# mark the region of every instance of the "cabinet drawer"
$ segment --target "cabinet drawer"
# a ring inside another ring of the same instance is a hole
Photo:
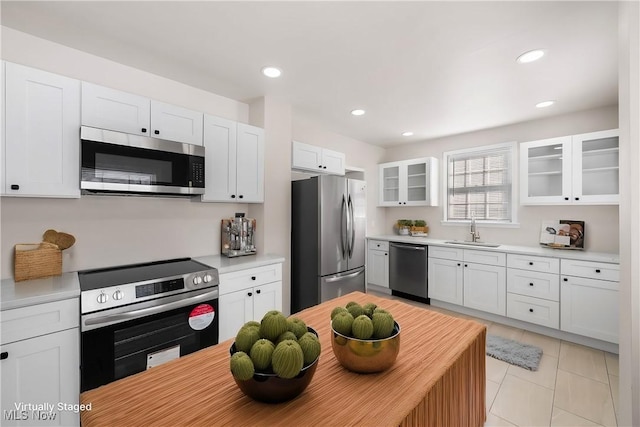
[[[463,249],[450,247],[432,246],[428,246],[428,256],[434,258],[446,259],[457,260],[463,260]]]
[[[369,240],[368,243],[368,247],[369,249],[382,250],[388,251],[389,249],[389,243],[388,241],[374,240]]]
[[[507,254],[507,266],[511,268],[516,268],[525,270],[536,271],[547,273],[553,273],[557,274],[559,270],[560,259],[556,258],[540,257],[536,256],[513,254]]]
[[[556,301],[559,301],[559,274],[534,272],[523,270],[507,268],[507,290],[508,292]]]
[[[243,270],[224,274],[220,274],[219,279],[220,280],[219,289],[220,295],[222,295],[264,284],[282,280],[282,264],[276,264]]]
[[[468,262],[491,265],[502,266],[506,265],[506,253],[477,250],[468,250],[464,249],[464,261]]]
[[[8,310],[2,312],[1,333],[1,344],[5,344],[47,334],[72,328],[79,326],[79,298],[65,300]]]
[[[559,329],[559,303],[555,301],[550,301],[538,298],[515,294],[511,293],[507,293],[507,317],[529,322],[556,329]]]
[[[563,259],[561,262],[561,274],[565,275],[583,277],[595,279],[614,281],[619,281],[619,264],[601,263],[588,261],[570,260]]]

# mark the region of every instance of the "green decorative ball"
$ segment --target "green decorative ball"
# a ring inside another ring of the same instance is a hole
[[[363,314],[354,319],[352,326],[352,332],[354,337],[358,339],[369,339],[373,334],[374,327],[371,319],[367,316]]]
[[[283,341],[287,339],[292,340],[298,340],[298,338],[294,333],[290,331],[286,331],[278,337],[275,343],[276,345]]]
[[[364,314],[371,318],[375,309],[377,308],[377,305],[374,303],[370,303],[372,302],[368,303],[363,306]]]
[[[304,361],[304,366],[311,364],[320,355],[321,351],[321,345],[316,335],[310,332],[308,332],[298,339],[298,343],[302,349]]]
[[[394,320],[391,314],[382,312],[378,312],[373,314],[372,320],[373,328],[373,337],[377,339],[387,338],[387,337],[391,336],[394,330]]]
[[[239,351],[231,355],[230,362],[230,367],[232,374],[235,378],[239,380],[244,381],[248,380],[252,378],[255,372],[254,364],[249,356],[245,352]]]
[[[256,341],[260,338],[259,327],[251,325],[249,326],[243,326],[238,332],[235,339],[236,349],[242,352],[249,353],[251,348]]]
[[[281,312],[276,310],[273,310],[266,313],[262,319],[259,330],[261,338],[265,338],[273,342],[275,342],[280,335],[288,330],[288,325],[286,317]]]
[[[339,306],[333,309],[331,313],[331,320],[333,320],[336,314],[342,312],[347,312],[348,314],[348,310],[346,308]]]
[[[364,314],[364,310],[363,307],[358,304],[354,304],[348,307],[347,308],[347,309],[354,319],[358,317],[359,316]]]
[[[379,308],[374,309],[374,313],[388,313],[388,314],[390,313],[386,310],[378,307]]]
[[[307,332],[307,327],[304,321],[296,317],[292,316],[287,319],[288,325],[288,330],[294,333],[297,340]]]
[[[348,312],[338,312],[332,321],[332,326],[335,331],[341,334],[347,336],[351,336],[352,324],[354,320],[353,316]]]
[[[254,365],[255,369],[264,371],[268,369],[271,363],[272,354],[276,346],[270,341],[265,339],[260,339],[252,346],[249,354],[252,361]]]
[[[272,368],[275,374],[281,378],[288,379],[296,377],[302,369],[304,365],[304,354],[299,344],[293,340],[285,340],[278,344],[273,352],[272,359]]]
[[[358,303],[354,301],[352,301],[348,302],[345,306],[346,309],[347,307],[347,310],[350,306],[355,305],[359,305]]]
[[[247,322],[242,326],[247,327],[252,326],[260,328],[260,323],[254,320],[252,320]]]

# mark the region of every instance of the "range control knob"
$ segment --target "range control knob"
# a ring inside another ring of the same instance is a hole
[[[198,285],[202,283],[202,278],[199,276],[195,276],[193,279],[193,283],[194,285]]]
[[[101,304],[104,303],[106,303],[108,299],[108,295],[103,292],[102,292],[98,295],[97,300],[97,302]]]
[[[209,283],[212,279],[212,276],[210,274],[206,274],[203,278],[203,279],[205,283]]]
[[[113,299],[116,300],[120,300],[124,297],[124,293],[120,290],[116,290],[113,295]]]

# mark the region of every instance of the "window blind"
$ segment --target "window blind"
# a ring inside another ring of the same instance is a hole
[[[449,220],[470,220],[473,214],[476,219],[503,222],[512,222],[512,181],[511,148],[503,147],[489,150],[452,154],[448,156],[448,194],[447,207]]]

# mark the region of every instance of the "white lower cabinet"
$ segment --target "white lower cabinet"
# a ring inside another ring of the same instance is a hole
[[[555,258],[513,254],[507,254],[507,317],[529,322],[556,329],[560,326],[560,319],[559,259]]]
[[[219,303],[220,318],[219,327],[219,342],[234,338],[240,328],[247,322],[251,320],[260,321],[266,312],[273,310],[282,310],[282,264],[273,264],[266,266],[258,267],[224,274],[220,274],[220,283],[219,288],[220,292]]]
[[[463,306],[463,268],[461,260],[442,259],[434,258],[430,255],[428,259],[428,292],[429,298]]]
[[[617,272],[620,267],[616,264],[594,263],[581,261],[561,260],[561,301],[562,305],[560,329],[566,331],[618,344],[619,281],[615,280],[604,280],[598,278],[602,275],[611,279],[617,279]],[[582,276],[573,276],[577,271],[581,272]]]
[[[464,306],[475,309],[500,315],[506,315],[506,272],[504,266],[478,264],[465,262],[464,267]]]
[[[79,426],[79,413],[61,409],[60,404],[75,405],[79,403],[79,387],[80,383],[79,370],[80,338],[78,325],[79,315],[79,303],[77,299],[68,300],[9,310],[2,312],[2,337],[0,369],[2,380],[2,426]],[[28,408],[20,404],[47,404],[48,408]],[[43,332],[60,328],[68,328],[63,330],[41,334]]]
[[[367,283],[373,285],[389,288],[389,241],[379,241],[371,240],[368,242],[367,265]]]

